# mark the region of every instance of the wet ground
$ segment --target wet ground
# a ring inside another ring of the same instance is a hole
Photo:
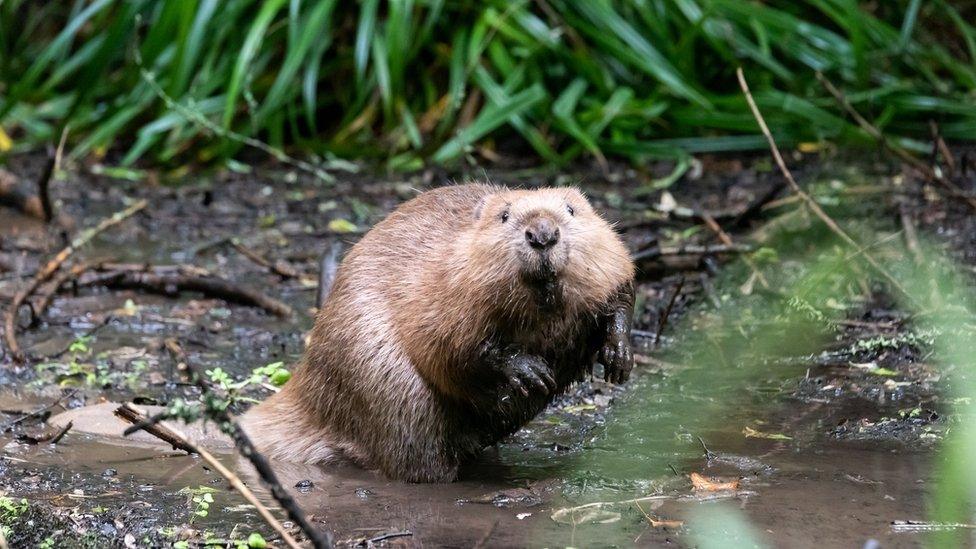
[[[692,543],[696,528],[688,517],[729,506],[743,510],[762,538],[776,546],[861,546],[875,539],[885,547],[918,546],[926,536],[903,522],[924,521],[935,450],[951,420],[943,373],[929,362],[929,341],[883,291],[871,285],[837,294],[830,304],[839,319],[820,326],[821,337],[796,347],[783,341],[774,356],[759,349],[764,341],[744,334],[775,332],[765,297],[781,297],[792,273],[804,270],[789,255],[824,238],[785,193],[743,224],[734,220],[779,181],[764,158],[749,159],[708,159],[667,193],[647,189],[668,167],[647,171],[578,169],[569,175],[531,168],[399,176],[340,172],[332,185],[273,167],[177,178],[134,171],[96,177],[88,167],[75,167],[52,186],[60,219],[50,227],[5,209],[0,216],[0,305],[5,308],[18,287],[73,234],[144,196],[151,205],[77,253],[78,257],[116,262],[192,265],[287,302],[297,313],[286,321],[259,310],[193,294],[168,297],[127,290],[67,285],[34,324],[27,306],[21,312],[18,339],[33,359],[19,366],[5,353],[0,366],[0,518],[12,546],[34,546],[48,539],[57,546],[167,546],[174,543],[231,545],[257,531],[274,540],[253,509],[194,457],[73,429],[54,445],[44,440],[55,429],[38,421],[51,413],[109,400],[156,404],[199,397],[180,371],[166,340],[177,340],[190,362],[240,380],[269,363],[293,364],[300,354],[314,303],[319,257],[336,241],[350,242],[397,204],[429,186],[472,177],[517,185],[578,184],[620,229],[633,251],[670,248],[673,252],[643,261],[634,341],[639,354],[635,376],[625,388],[595,380],[581,385],[517,434],[465,469],[459,482],[449,485],[402,485],[351,467],[322,468],[281,465],[279,473],[302,506],[344,546],[657,546]],[[858,231],[898,235],[890,189],[899,187],[914,221],[957,259],[972,264],[972,215],[916,184],[887,162],[831,158],[829,162],[799,159],[797,173],[824,205],[855,204],[836,213]],[[680,253],[681,246],[716,243],[716,238],[684,209],[712,211],[737,242],[751,242],[762,249],[748,255],[773,288],[765,289],[749,267],[731,256]],[[250,260],[231,245],[232,240],[271,262],[282,262],[303,276],[285,278]],[[264,379],[238,390],[237,412],[274,390]],[[8,167],[26,179],[40,170],[41,160],[23,157]],[[736,486],[692,486],[691,472]],[[233,454],[222,458],[250,478]],[[271,504],[259,481],[250,483]]]

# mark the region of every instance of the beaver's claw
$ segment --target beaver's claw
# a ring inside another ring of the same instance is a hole
[[[548,395],[556,390],[556,383],[548,364],[539,356],[524,354],[514,354],[506,362],[504,373],[507,382],[513,389],[525,397],[534,392]]]
[[[611,327],[608,331],[605,341],[599,351],[598,360],[604,367],[604,380],[610,382],[619,384],[627,381],[634,364],[633,355],[629,339],[629,335],[626,331],[616,330]]]

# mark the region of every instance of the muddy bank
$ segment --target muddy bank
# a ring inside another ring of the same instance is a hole
[[[927,362],[931,342],[880,288],[834,300],[843,322],[829,325],[830,338],[806,353],[772,359],[758,353],[738,363],[696,359],[693,351],[722,343],[709,319],[734,311],[754,325],[763,324],[766,309],[749,301],[767,292],[749,269],[729,254],[659,253],[717,242],[693,211],[704,209],[723,223],[736,242],[756,242],[749,256],[775,285],[794,267],[787,254],[824,238],[815,223],[794,214],[797,204],[783,193],[744,220],[737,218],[780,182],[764,159],[707,159],[698,178],[666,190],[649,190],[648,183],[667,173],[667,165],[646,174],[620,167],[607,176],[584,168],[570,174],[512,168],[454,174],[432,172],[406,177],[349,172],[333,187],[272,167],[256,167],[252,173],[203,174],[174,181],[118,180],[74,170],[53,186],[55,203],[67,226],[46,226],[4,210],[0,227],[0,295],[4,308],[20,284],[63,244],[65,236],[143,197],[151,206],[79,251],[79,257],[115,262],[191,265],[286,302],[296,313],[284,320],[259,310],[188,292],[172,297],[94,286],[64,287],[39,320],[20,310],[18,339],[35,359],[18,366],[6,354],[0,367],[0,426],[19,421],[0,434],[0,489],[15,509],[3,516],[15,546],[72,539],[91,546],[244,540],[254,531],[274,540],[251,507],[193,458],[70,432],[54,446],[45,441],[44,414],[107,400],[159,404],[199,397],[166,341],[178,340],[186,359],[213,372],[229,386],[252,379],[256,369],[280,362],[285,369],[301,355],[304,331],[310,327],[320,256],[336,242],[350,242],[418,188],[471,177],[518,185],[580,184],[607,218],[616,222],[634,253],[658,250],[642,266],[635,340],[640,355],[634,381],[622,388],[596,381],[582,384],[531,424],[466,469],[460,482],[447,486],[403,485],[358,470],[282,467],[282,475],[306,510],[345,544],[484,546],[687,544],[688,527],[677,524],[695,509],[724,502],[744,509],[765,538],[775,545],[861,544],[874,538],[886,546],[914,546],[924,541],[919,533],[902,532],[891,523],[924,519],[932,453],[949,423],[943,373]],[[889,163],[805,162],[797,173],[826,204],[853,203],[830,211],[858,228],[897,231],[892,210],[873,216],[892,185],[917,186]],[[924,234],[933,235],[963,261],[973,257],[966,232],[972,218],[957,204],[933,198],[920,185],[905,191],[910,214]],[[237,412],[275,390],[268,374],[235,388]],[[717,492],[695,490],[687,475],[694,472],[739,482],[737,489]],[[272,264],[285,264],[295,275],[288,277],[242,253],[236,243]],[[60,398],[58,405],[24,421],[23,412],[41,409]],[[714,374],[749,370],[748,380]],[[26,158],[18,169],[29,175],[33,160]],[[763,231],[779,230],[776,240],[763,240]],[[230,453],[226,462],[246,472]]]

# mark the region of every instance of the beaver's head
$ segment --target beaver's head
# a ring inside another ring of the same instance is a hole
[[[633,276],[633,268],[627,250],[614,231],[593,209],[581,192],[574,188],[546,188],[535,190],[501,190],[486,197],[475,210],[476,220],[471,244],[477,257],[473,263],[484,267],[483,279],[506,284],[517,295],[520,289],[526,289],[544,305],[552,305],[569,300],[591,302],[603,300],[614,290]]]

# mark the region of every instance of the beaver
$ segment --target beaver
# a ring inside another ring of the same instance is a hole
[[[606,380],[622,384],[634,366],[629,339],[634,303],[634,267],[627,250],[610,225],[597,214],[580,191],[571,187],[518,190],[483,184],[464,184],[429,190],[399,206],[351,248],[339,267],[330,292],[318,314],[304,355],[291,380],[279,392],[241,416],[241,424],[262,452],[272,459],[322,463],[345,458],[395,479],[418,482],[455,481],[460,464],[519,429],[571,384],[592,373],[595,362],[602,363]]]

